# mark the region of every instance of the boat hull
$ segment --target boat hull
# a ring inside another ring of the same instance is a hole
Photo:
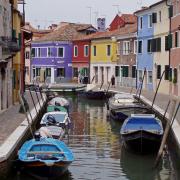
[[[49,166],[42,162],[37,161],[33,162],[20,162],[22,168],[23,167],[25,172],[26,170],[29,173],[31,173],[41,177],[57,177],[61,176],[68,170],[68,166],[69,166],[71,162],[57,162],[52,165],[49,165]]]
[[[131,114],[147,113],[150,111],[146,108],[144,107],[123,107],[125,108],[121,108],[114,110],[110,110],[110,117],[115,120],[118,120],[123,121],[129,117],[131,116]]]
[[[122,139],[123,143],[125,146],[127,148],[140,153],[153,152],[157,151],[160,146],[161,141],[162,137],[162,135],[152,133],[145,131],[138,131],[136,132],[122,135]]]

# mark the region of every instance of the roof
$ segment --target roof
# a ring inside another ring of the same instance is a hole
[[[82,31],[86,30],[90,28],[94,28],[95,29],[92,25],[88,24],[82,24],[72,23],[64,22],[60,24],[53,32],[49,33],[46,35],[36,40],[37,42],[46,41],[73,41],[71,40],[78,38],[76,37],[80,37],[84,36],[81,31]]]
[[[101,39],[105,39],[109,38],[109,39],[115,36],[125,35],[130,33],[134,33],[137,32],[137,23],[133,24],[128,24],[123,27],[116,30],[103,32],[97,32],[90,35],[82,36],[80,38],[80,36],[75,39],[76,40],[82,41],[83,40],[92,40]]]
[[[132,24],[137,22],[137,17],[133,14],[122,14],[121,17],[124,21],[124,22],[128,24]]]
[[[148,7],[143,7],[139,10],[133,13],[136,14],[142,12],[151,8],[160,4],[164,2],[166,2],[166,0],[162,0],[153,4]]]

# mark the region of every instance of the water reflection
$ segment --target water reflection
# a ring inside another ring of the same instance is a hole
[[[152,169],[155,157],[151,155],[142,156],[131,153],[122,148],[119,132],[122,124],[107,118],[107,109],[104,101],[98,101],[88,100],[75,95],[70,96],[65,96],[70,100],[71,106],[70,111],[73,124],[69,136],[65,138],[65,144],[66,142],[73,152],[75,157],[75,161],[71,164],[69,168],[69,172],[64,176],[56,179],[69,180],[96,180],[118,180],[116,179],[123,180],[163,180],[174,179],[171,161],[168,155],[165,155],[163,161],[161,161],[160,166],[156,169]],[[25,176],[18,178],[19,179],[29,179]]]

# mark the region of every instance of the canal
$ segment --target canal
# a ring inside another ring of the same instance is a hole
[[[175,159],[172,155],[171,157],[171,152],[166,152],[163,157],[163,158],[158,167],[159,168],[154,169],[153,166],[155,158],[155,154],[149,155],[140,155],[132,153],[123,148],[120,137],[119,133],[121,124],[109,119],[107,115],[107,110],[105,102],[100,101],[88,100],[80,96],[74,95],[68,95],[64,96],[69,99],[71,103],[71,107],[70,111],[73,124],[69,135],[65,137],[64,142],[70,147],[73,152],[75,157],[75,161],[71,164],[68,171],[64,176],[56,179],[67,180],[72,180],[70,179],[79,180],[118,180],[169,180],[173,180],[180,179],[180,175],[178,173],[178,165]],[[10,179],[33,179],[33,177],[19,173],[15,177]]]

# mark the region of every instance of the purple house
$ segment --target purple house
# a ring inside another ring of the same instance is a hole
[[[73,47],[72,40],[77,37],[86,35],[96,31],[97,30],[90,25],[84,24],[65,23],[61,23],[54,31],[32,42],[31,47],[31,69],[32,73],[31,81],[35,80],[39,82],[55,83],[64,82],[68,82],[72,80],[72,65]]]

